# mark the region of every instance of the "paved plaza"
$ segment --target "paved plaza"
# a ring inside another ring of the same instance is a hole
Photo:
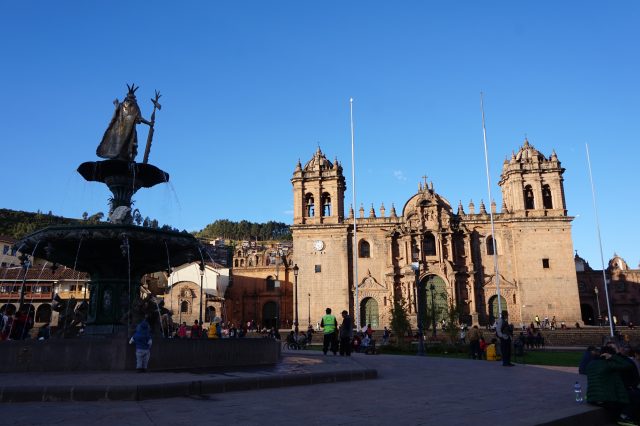
[[[577,374],[577,368],[545,367],[520,364],[512,368],[504,368],[497,362],[429,357],[355,354],[350,358],[327,356],[315,351],[284,351],[282,364],[274,368],[220,373],[150,373],[14,374],[3,374],[3,386],[14,385],[34,388],[40,386],[77,387],[87,389],[88,384],[96,388],[119,385],[123,388],[150,385],[169,388],[194,380],[249,381],[257,378],[280,377],[285,386],[239,391],[226,391],[198,396],[151,399],[139,401],[38,402],[2,403],[0,425],[88,424],[95,425],[190,425],[197,424],[282,425],[306,424],[339,425],[375,424],[441,425],[495,424],[516,425],[606,425],[601,410],[574,402],[573,385],[577,379],[586,390],[586,378]],[[365,380],[373,370],[377,370],[377,377]],[[307,386],[310,377],[320,378]],[[291,377],[305,378],[297,384]]]

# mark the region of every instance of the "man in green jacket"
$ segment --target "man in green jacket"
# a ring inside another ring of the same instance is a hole
[[[337,321],[334,315],[331,314],[331,309],[326,307],[326,314],[322,318],[321,323],[321,327],[323,327],[324,336],[323,345],[323,352],[325,356],[330,348],[334,355],[337,355]]]

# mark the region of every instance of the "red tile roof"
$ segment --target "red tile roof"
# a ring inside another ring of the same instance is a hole
[[[76,271],[71,268],[60,266],[53,273],[50,267],[35,267],[27,269],[27,280],[34,281],[47,281],[70,280],[89,281],[89,275],[83,272]],[[7,281],[14,281],[24,279],[24,271],[22,267],[16,266],[18,267],[0,267],[0,282]]]

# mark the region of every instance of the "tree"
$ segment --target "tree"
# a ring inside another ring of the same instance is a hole
[[[407,313],[406,305],[406,301],[402,297],[398,300],[394,300],[392,309],[391,310],[391,328],[393,332],[397,337],[398,345],[402,347],[405,345],[405,335],[410,329],[410,324]]]
[[[87,213],[86,211],[82,213],[82,216],[83,220],[87,221],[85,220],[87,220],[89,215],[88,216],[88,211]]]
[[[450,339],[451,343],[456,343],[459,331],[459,319],[462,311],[460,307],[455,305],[454,301],[452,297],[448,298],[447,308],[445,312],[446,324],[445,331]]]

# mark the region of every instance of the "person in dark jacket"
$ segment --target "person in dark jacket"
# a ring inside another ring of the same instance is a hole
[[[603,407],[613,412],[623,420],[629,418],[625,413],[631,411],[629,394],[626,388],[622,377],[629,374],[630,369],[635,367],[625,360],[623,356],[617,353],[616,349],[608,345],[602,347],[600,358],[590,361],[586,368],[588,381],[587,398],[587,402],[596,405]]]
[[[351,342],[353,326],[351,317],[346,310],[342,310],[342,316],[343,320],[339,332],[340,342],[340,346],[339,351],[341,356],[351,356]]]
[[[579,366],[579,374],[587,375],[587,367],[590,362],[594,360],[599,358],[600,354],[599,349],[594,346],[589,346],[583,354]]]
[[[138,372],[145,372],[147,369],[150,356],[150,350],[152,342],[150,325],[145,317],[137,326],[134,334],[129,341],[130,344],[135,344],[136,350],[136,367]]]

